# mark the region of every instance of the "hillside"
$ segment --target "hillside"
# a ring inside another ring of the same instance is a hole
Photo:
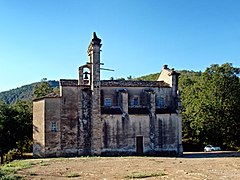
[[[0,100],[4,101],[8,104],[11,104],[17,101],[18,100],[31,100],[33,96],[33,94],[34,86],[41,82],[36,82],[38,83],[33,83],[28,85],[24,85],[21,87],[13,89],[8,91],[0,92]],[[181,84],[181,79],[185,79],[185,78],[193,80],[197,77],[201,75],[201,72],[197,72],[191,71],[184,70],[180,71],[177,71],[181,73],[179,85],[181,90],[182,82]],[[153,81],[157,80],[159,73],[155,73],[147,75],[145,75],[134,79],[132,80]],[[58,88],[59,86],[59,81],[51,80],[49,81],[48,81],[53,88]]]
[[[33,94],[34,86],[41,82],[36,82],[38,83],[27,84],[29,85],[24,85],[18,88],[12,89],[8,91],[0,92],[0,101],[2,100],[8,104],[12,104],[16,102],[18,100],[31,100],[33,96]],[[58,88],[59,86],[59,81],[51,80],[49,81],[48,81],[52,88]]]

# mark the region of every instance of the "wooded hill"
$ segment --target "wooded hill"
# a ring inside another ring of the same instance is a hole
[[[24,85],[20,87],[13,89],[12,89],[8,91],[0,92],[0,101],[2,100],[8,104],[12,104],[18,101],[19,100],[32,100],[33,96],[34,86],[35,86],[41,83],[40,82],[29,84],[28,85]],[[152,74],[151,74],[143,76],[136,78],[129,78],[130,76],[127,78],[126,79],[131,80],[139,80],[154,81],[158,79],[159,73],[154,73]],[[180,70],[182,71],[177,71],[181,73],[180,79],[182,76],[192,78],[201,74],[201,72],[197,72],[184,70]],[[48,81],[50,85],[53,89],[55,88],[59,88],[59,81],[51,80],[49,81]],[[116,78],[119,79],[124,79],[126,78]]]
[[[0,92],[0,101],[2,100],[8,104],[12,104],[18,101],[19,100],[32,100],[33,96],[34,86],[35,86],[41,83],[39,82],[35,83],[33,83],[28,85],[24,85],[18,88],[12,89],[8,91]],[[59,86],[59,81],[51,80],[50,79],[49,83],[52,88],[58,88]]]

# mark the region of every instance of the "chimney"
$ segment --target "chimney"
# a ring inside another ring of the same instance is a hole
[[[163,65],[163,69],[168,69],[168,65]]]

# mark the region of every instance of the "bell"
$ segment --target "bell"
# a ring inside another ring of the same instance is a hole
[[[84,72],[84,79],[87,80],[88,80],[88,72]]]

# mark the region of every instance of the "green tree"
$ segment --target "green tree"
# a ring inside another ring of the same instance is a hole
[[[200,77],[197,81],[185,81],[189,85],[184,87],[182,91],[183,114],[183,118],[184,136],[196,141],[201,144],[206,144],[208,143],[222,145],[232,148],[236,147],[240,147],[240,139],[239,141],[240,129],[239,117],[240,107],[240,84],[238,76],[240,69],[232,66],[232,64],[227,63],[220,66],[216,64],[206,69],[206,70]]]
[[[14,117],[16,114],[16,112],[8,105],[2,102],[0,102],[0,148],[3,153],[4,153],[11,149],[15,147],[17,138],[16,131],[17,126],[18,126],[14,119]]]
[[[28,143],[32,141],[32,116],[31,103],[29,102],[24,101],[20,101],[13,105],[7,105],[6,103],[0,102],[0,150],[4,153],[5,153],[14,148],[19,148],[23,153],[23,150],[29,150],[29,147],[26,147],[26,144],[30,144]]]
[[[117,80],[125,80],[125,78],[121,77],[119,78],[115,79]]]
[[[179,80],[179,89],[181,93],[181,97],[183,110],[183,127],[182,125],[183,138],[184,148],[188,149],[189,147],[186,148],[186,146],[188,144],[190,144],[192,149],[190,150],[197,150],[198,146],[196,146],[196,143],[199,143],[199,141],[194,134],[192,128],[190,127],[192,118],[188,116],[192,114],[189,112],[194,106],[194,98],[192,97],[193,93],[192,91],[193,91],[194,84],[198,82],[200,78],[202,73],[200,72],[198,72],[183,70],[179,72],[181,73]],[[186,144],[184,143],[187,142]]]
[[[133,79],[131,75],[127,77],[127,80],[132,80]]]
[[[35,85],[34,90],[34,98],[40,98],[45,96],[51,93],[53,93],[53,89],[49,83],[49,82],[46,81],[46,78],[45,78],[43,79],[42,79],[41,83]]]
[[[12,108],[17,112],[16,116],[14,118],[18,126],[16,130],[18,132],[16,132],[18,137],[17,140],[17,146],[20,151],[21,151],[21,155],[24,152],[28,151],[28,153],[31,149],[32,139],[32,116],[32,105],[30,101],[19,101],[15,104],[14,104]]]
[[[153,73],[155,74],[151,74],[143,76],[136,78],[136,80],[149,81],[156,81],[158,78],[160,73]]]

